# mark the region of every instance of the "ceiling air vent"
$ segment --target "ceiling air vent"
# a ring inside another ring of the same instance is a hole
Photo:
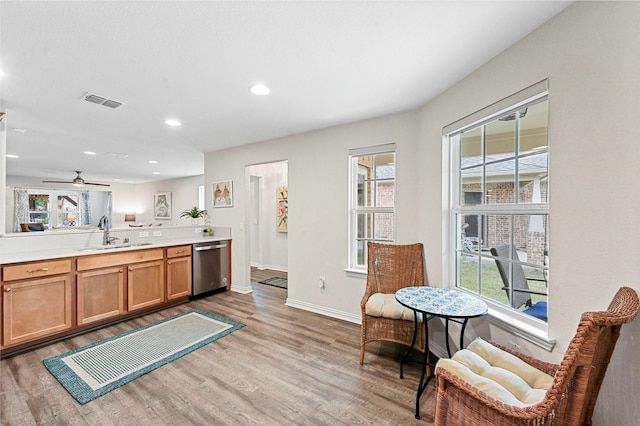
[[[103,105],[103,106],[112,108],[116,108],[123,105],[122,103],[114,100],[107,100],[101,104]]]
[[[114,100],[110,99],[88,92],[81,97],[81,100],[111,108],[116,108],[126,104],[119,101]]]

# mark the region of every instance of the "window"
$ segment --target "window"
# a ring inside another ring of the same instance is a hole
[[[198,188],[198,209],[201,210],[206,210],[205,207],[206,203],[205,202],[205,186],[203,185],[199,185]]]
[[[69,227],[82,225],[80,212],[79,195],[71,193],[67,194],[59,194],[57,196],[57,227]]]
[[[470,123],[446,135],[445,139],[450,144],[451,166],[451,232],[452,270],[456,287],[478,294],[495,310],[539,329],[546,329],[546,305],[548,300],[549,236],[548,194],[549,188],[548,163],[548,100],[545,81],[534,90],[503,100],[500,106],[494,105],[466,120]],[[505,100],[512,103],[505,108]]]
[[[350,152],[350,252],[349,269],[366,270],[367,266],[367,242],[371,241],[387,243],[393,243],[395,238],[395,143],[371,148],[354,150]]]
[[[33,223],[43,223],[45,228],[49,229],[51,227],[50,220],[50,194],[38,192],[33,192],[29,191],[28,200],[28,222]]]

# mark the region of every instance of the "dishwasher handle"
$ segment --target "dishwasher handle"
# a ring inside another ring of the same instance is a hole
[[[194,247],[195,251],[205,251],[210,250],[223,248],[227,247],[227,244],[219,244],[221,245],[203,246]]]

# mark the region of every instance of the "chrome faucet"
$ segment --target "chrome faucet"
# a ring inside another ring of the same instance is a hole
[[[100,218],[98,225],[98,229],[104,230],[102,244],[105,245],[109,245],[119,239],[119,238],[109,236],[110,222],[107,216],[105,215]]]

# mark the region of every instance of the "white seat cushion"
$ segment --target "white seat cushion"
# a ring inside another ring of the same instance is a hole
[[[377,317],[382,317],[392,319],[400,319],[414,321],[414,311],[401,305],[395,298],[394,294],[375,293],[370,296],[365,305],[365,311],[366,315]],[[418,321],[422,321],[422,317],[420,313],[418,315]]]
[[[478,337],[465,349],[456,352],[451,359],[440,359],[436,366],[436,375],[440,368],[449,371],[490,396],[509,405],[521,408],[537,404],[543,400],[546,393],[553,381],[553,377],[533,367],[516,357],[496,347]]]

